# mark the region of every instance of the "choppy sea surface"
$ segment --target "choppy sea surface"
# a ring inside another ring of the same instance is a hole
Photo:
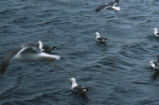
[[[4,75],[0,77],[0,105],[159,105],[159,78],[153,79],[154,71],[149,67],[148,62],[149,60],[156,59],[156,56],[159,52],[159,38],[154,37],[152,29],[155,27],[159,27],[159,0],[121,0],[119,5],[121,8],[121,12],[116,12],[108,10],[104,10],[98,13],[94,12],[96,7],[111,0],[33,0],[0,0],[0,60],[2,59],[3,55],[9,51],[19,47],[21,44],[34,42],[40,40],[44,42],[44,44],[53,45],[57,46],[57,49],[53,51],[54,54],[58,54],[63,58],[55,62],[55,67],[51,67],[48,62],[11,62],[7,70]],[[89,90],[86,97],[79,97],[72,94],[70,90],[71,84],[68,80],[71,76],[77,78],[77,83],[89,88]],[[109,38],[106,45],[97,44],[95,40],[95,32],[98,31],[103,36]]]

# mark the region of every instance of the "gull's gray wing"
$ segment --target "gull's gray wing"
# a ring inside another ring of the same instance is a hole
[[[26,47],[28,48],[22,47],[24,48],[20,48],[10,52],[5,55],[2,59],[0,66],[0,74],[3,74],[6,70],[9,64],[13,57],[19,56],[20,55],[24,57],[29,54],[39,53],[39,50],[35,49],[31,47]]]
[[[110,7],[114,5],[114,2],[111,2],[105,5],[101,5],[97,7],[95,11],[98,12],[100,12],[102,9]]]
[[[107,6],[105,5],[101,5],[97,7],[95,11],[98,12],[99,12]]]
[[[39,45],[38,43],[30,43],[28,44],[23,44],[21,45],[22,49],[24,47],[37,47],[38,49]]]
[[[107,6],[112,6],[116,3],[115,2],[111,2],[106,5]]]
[[[6,54],[2,59],[0,66],[0,74],[3,74],[6,70],[9,64],[11,59],[18,53],[20,49],[17,49],[13,51]]]
[[[40,53],[42,51],[36,50],[38,49],[31,47],[27,47],[29,48],[25,48],[25,50],[24,50],[19,54],[24,55],[29,54]]]

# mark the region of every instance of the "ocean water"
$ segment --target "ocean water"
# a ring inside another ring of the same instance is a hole
[[[21,44],[34,42],[40,40],[45,44],[57,46],[57,49],[53,51],[54,54],[58,54],[62,57],[59,61],[55,61],[55,67],[51,67],[48,62],[11,62],[7,70],[4,75],[0,77],[0,105],[159,105],[159,78],[153,79],[154,71],[149,67],[148,62],[149,60],[156,59],[156,56],[159,52],[159,39],[153,36],[153,27],[159,27],[159,0],[121,0],[119,6],[121,7],[121,11],[117,12],[106,10],[96,13],[95,10],[98,6],[111,0],[32,0],[0,0],[0,61],[4,54],[13,49],[18,48]],[[86,97],[79,97],[72,94],[70,90],[71,84],[68,80],[71,76],[77,78],[77,83],[89,88],[89,90]],[[103,36],[108,38],[107,44],[105,45],[96,43],[95,39],[95,32],[98,31]]]

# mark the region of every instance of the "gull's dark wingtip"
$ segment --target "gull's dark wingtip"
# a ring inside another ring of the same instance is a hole
[[[0,75],[4,74],[10,62],[10,61],[15,54],[20,50],[18,49],[16,49],[16,50],[8,53],[3,57],[0,65]]]
[[[119,0],[115,0],[115,3],[119,3]]]
[[[100,9],[95,9],[95,12],[100,12]]]
[[[98,6],[95,10],[95,12],[99,12],[107,6],[108,5],[102,5]]]
[[[6,63],[2,62],[0,66],[0,75],[3,75],[5,72],[8,66],[8,63]]]
[[[157,69],[152,76],[152,79],[155,80],[156,80],[159,75],[159,71]]]
[[[0,73],[0,75],[3,75],[5,71],[6,70],[2,70],[1,68]]]

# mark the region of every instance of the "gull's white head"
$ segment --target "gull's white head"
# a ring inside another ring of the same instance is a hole
[[[153,28],[154,31],[158,31],[158,29],[157,28]]]
[[[73,78],[70,78],[71,83],[72,82],[76,82],[76,79],[72,77]]]
[[[77,86],[79,85],[76,83],[76,79],[72,77],[73,78],[68,79],[72,82],[72,86],[71,89],[72,89]]]
[[[39,46],[39,48],[42,52],[43,50],[43,45],[42,41],[39,40],[38,42]]]
[[[148,61],[149,64],[152,64],[153,62],[153,60]]]
[[[96,39],[97,38],[101,37],[100,36],[99,32],[95,32]]]
[[[153,28],[154,34],[155,36],[159,36],[156,34],[158,33],[158,29],[157,28]]]

